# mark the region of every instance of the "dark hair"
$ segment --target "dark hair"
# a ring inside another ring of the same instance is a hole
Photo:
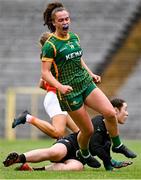
[[[125,100],[119,98],[115,98],[111,100],[111,102],[114,108],[115,107],[116,107],[120,110],[123,105],[124,102],[125,104]]]
[[[58,2],[56,2],[48,4],[46,9],[43,14],[44,24],[45,25],[47,25],[49,30],[52,32],[56,32],[54,31],[56,30],[52,22],[53,19],[54,21],[53,17],[54,19],[54,14],[59,11],[65,10],[65,8],[62,3]]]

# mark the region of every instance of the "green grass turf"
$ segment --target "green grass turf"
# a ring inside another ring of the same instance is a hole
[[[24,171],[17,171],[14,169],[18,166],[17,164],[9,167],[4,167],[2,163],[5,158],[9,152],[11,152],[15,151],[19,153],[22,153],[33,149],[49,147],[52,143],[53,141],[48,139],[46,140],[16,140],[14,141],[0,140],[0,179],[141,179],[141,154],[140,156],[141,148],[141,141],[137,140],[124,141],[124,145],[125,144],[138,154],[137,158],[133,159],[133,164],[130,166],[116,170],[113,172],[107,172],[103,167],[103,163],[102,166],[98,169],[93,169],[86,166],[85,167],[84,171],[78,172],[80,171],[74,172],[70,171],[68,172],[62,171],[56,172],[58,171],[34,171],[30,172]],[[128,160],[127,158],[120,154],[113,154],[113,157],[118,160]],[[35,167],[40,166],[47,164],[47,162],[44,162],[36,164],[31,164]]]

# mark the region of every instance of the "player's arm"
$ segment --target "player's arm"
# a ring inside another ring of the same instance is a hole
[[[51,72],[51,68],[52,62],[48,61],[42,61],[42,69],[41,71],[43,80],[47,81],[49,84],[50,85],[54,87],[59,90],[62,94],[66,94],[72,91],[73,90],[71,86],[67,85],[64,85],[62,84],[57,80],[55,78],[52,74]]]
[[[51,68],[52,62],[50,61],[42,61],[42,65],[41,66],[42,70],[41,71],[43,80],[47,82],[52,86],[58,89],[59,89],[62,84],[56,80],[54,76],[53,76],[51,72]]]
[[[42,50],[41,67],[41,71],[42,79],[48,83],[50,83],[48,84],[58,89],[61,85],[55,78],[52,74],[51,71],[51,67],[54,60],[54,58],[56,55],[56,49],[54,45],[50,42],[47,41],[43,47]]]
[[[101,77],[100,76],[93,73],[88,67],[85,63],[83,59],[81,57],[81,63],[82,65],[88,72],[93,79],[95,83],[100,83],[101,81]]]
[[[43,80],[45,80],[50,85],[54,87],[63,94],[69,93],[73,90],[71,86],[67,85],[64,85],[59,82],[53,75],[51,71],[52,64],[54,60],[54,58],[56,55],[56,51],[55,47],[51,42],[47,42],[47,44],[46,42],[42,49],[42,57],[41,72]]]

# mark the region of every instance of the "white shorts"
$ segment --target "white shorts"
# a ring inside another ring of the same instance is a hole
[[[66,111],[62,111],[58,100],[57,96],[54,92],[50,91],[48,92],[47,93],[44,99],[44,106],[46,113],[50,116],[48,117],[52,118],[57,115],[62,114],[67,115],[67,112]]]

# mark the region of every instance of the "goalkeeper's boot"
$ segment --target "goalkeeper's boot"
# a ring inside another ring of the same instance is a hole
[[[122,144],[121,146],[117,147],[112,147],[112,151],[116,153],[120,153],[124,155],[129,158],[136,158],[137,156],[135,153],[130,150],[124,145]]]
[[[12,124],[12,128],[14,128],[18,125],[27,123],[26,122],[26,115],[29,114],[30,114],[27,110],[23,112],[16,118],[15,118]]]
[[[19,159],[19,155],[15,152],[11,153],[7,156],[7,157],[3,162],[3,163],[5,167],[11,166],[13,164],[17,163]]]
[[[91,167],[95,168],[99,168],[101,165],[94,157],[90,155],[86,158],[82,156],[81,152],[79,150],[76,152],[76,156],[79,161],[83,163],[81,164],[86,164]]]

